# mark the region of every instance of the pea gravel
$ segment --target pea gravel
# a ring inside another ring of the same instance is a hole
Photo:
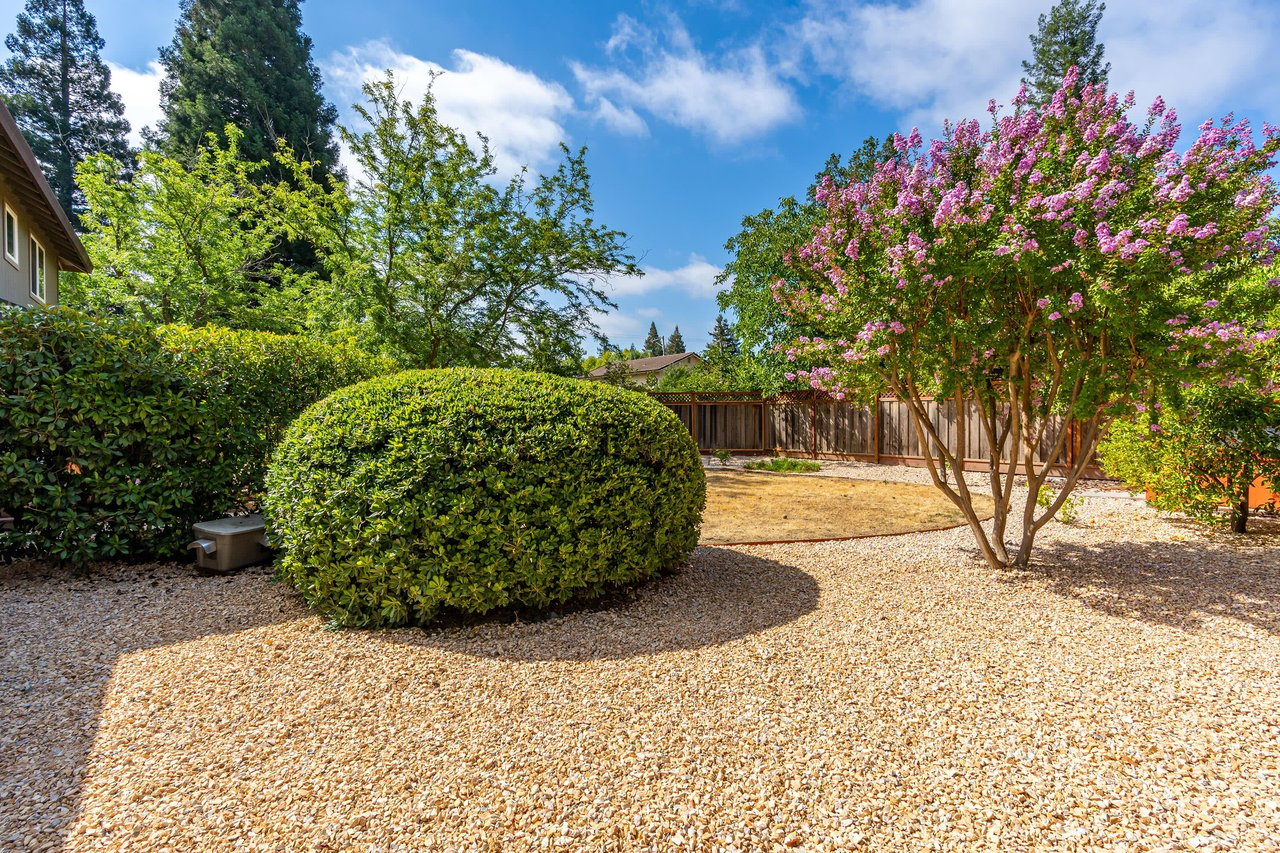
[[[0,849],[84,851],[755,850],[1225,850],[1280,850],[1280,532],[1213,537],[1126,500],[1088,499],[1079,525],[1046,527],[1035,572],[993,572],[978,560],[966,529],[848,542],[697,550],[684,568],[606,609],[573,610],[536,621],[478,621],[428,631],[330,632],[263,569],[205,579],[183,566],[101,567],[88,579],[28,564],[0,568]]]

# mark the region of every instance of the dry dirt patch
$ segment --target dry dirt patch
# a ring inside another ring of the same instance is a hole
[[[701,544],[797,541],[893,534],[949,527],[965,523],[964,517],[948,498],[934,487],[897,482],[858,480],[846,478],[731,470],[711,470],[707,472],[707,507],[703,517]],[[994,503],[986,496],[977,497],[977,507],[984,518],[990,516]]]

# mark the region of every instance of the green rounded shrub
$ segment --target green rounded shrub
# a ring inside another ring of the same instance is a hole
[[[608,587],[649,577],[682,559],[696,545],[706,488],[697,447],[674,414],[645,395],[601,384],[519,371],[453,369],[408,372],[368,381],[336,392],[295,420],[275,453],[267,479],[266,511],[269,529],[280,552],[279,569],[319,611],[341,626],[383,626],[429,623],[442,606],[477,613],[512,604],[541,606],[598,593]]]
[[[202,402],[148,327],[114,318],[95,318],[65,309],[37,310],[7,309],[0,312],[0,505],[15,517],[13,530],[0,531],[0,558],[48,557],[79,565],[98,559],[171,553],[189,538],[191,516],[207,506],[211,497],[203,476],[215,453],[206,435]]]

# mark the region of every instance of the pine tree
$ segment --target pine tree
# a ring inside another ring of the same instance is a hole
[[[672,333],[666,342],[665,353],[669,355],[678,354],[682,354],[686,351],[684,341],[677,325],[675,326]]]
[[[739,343],[730,324],[725,319],[723,315],[718,315],[713,329],[711,333],[711,338],[707,350],[708,355],[718,357],[737,357],[741,351]]]
[[[1032,61],[1022,61],[1024,74],[1023,83],[1027,84],[1032,100],[1037,103],[1046,103],[1060,87],[1067,72],[1073,65],[1080,69],[1079,85],[1107,83],[1111,63],[1103,63],[1104,45],[1097,41],[1097,29],[1106,6],[1096,0],[1060,0],[1047,14],[1041,14],[1038,19],[1038,31],[1029,37],[1032,47]]]
[[[0,92],[37,158],[61,204],[75,224],[85,204],[75,184],[75,168],[86,157],[99,151],[127,163],[131,160],[127,137],[130,128],[120,96],[110,89],[110,70],[98,55],[104,43],[97,30],[95,18],[84,9],[83,0],[29,0],[17,18],[16,31],[4,39],[11,56],[0,68]]]
[[[172,44],[159,52],[167,74],[160,87],[164,118],[148,139],[172,157],[191,157],[211,132],[219,132],[229,123],[245,131],[240,154],[249,161],[271,160],[280,138],[302,159],[318,164],[317,180],[336,168],[338,155],[335,135],[336,109],[321,96],[321,76],[312,59],[312,40],[301,32],[300,0],[182,0],[179,22]],[[272,181],[288,177],[282,173],[265,176]]]
[[[662,339],[658,332],[655,322],[651,322],[651,326],[645,341],[644,349],[647,357],[661,356],[664,352],[664,347]]]

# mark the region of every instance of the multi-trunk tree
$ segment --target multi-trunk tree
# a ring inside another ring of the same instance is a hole
[[[110,89],[111,73],[99,56],[104,43],[97,30],[95,18],[86,11],[82,0],[29,0],[17,19],[15,32],[4,39],[11,56],[0,67],[0,92],[37,158],[58,199],[75,224],[84,209],[84,198],[76,186],[75,169],[88,156],[101,152],[127,165],[130,159],[127,138],[130,128],[120,96]]]
[[[1224,281],[1204,270],[1270,258],[1276,248],[1267,223],[1278,197],[1268,171],[1280,146],[1280,129],[1265,125],[1260,145],[1246,121],[1205,122],[1195,140],[1180,152],[1177,116],[1158,100],[1137,124],[1127,116],[1133,102],[1079,81],[1073,69],[1050,101],[1038,108],[1020,93],[1010,115],[993,108],[994,127],[984,132],[977,120],[961,121],[927,146],[917,133],[897,141],[902,157],[885,163],[868,182],[823,185],[826,219],[791,257],[796,280],[779,279],[774,292],[788,315],[820,332],[797,342],[789,355],[810,366],[797,372],[802,378],[841,397],[888,390],[907,402],[932,480],[964,513],[985,559],[993,566],[1028,565],[1037,532],[1055,515],[1086,467],[1108,420],[1151,395],[1153,386],[1187,378],[1181,346],[1209,345],[1192,370],[1216,370],[1262,331],[1214,318]],[[997,508],[990,528],[984,528],[964,478],[943,479],[943,467],[962,468],[968,418],[957,417],[953,444],[925,409],[928,398],[954,401],[955,411],[971,411],[994,460],[987,471]],[[1040,487],[1055,470],[1065,475],[1065,485],[1048,508],[1035,506]],[[1015,542],[1005,541],[1018,494],[1023,502],[1014,519]]]

